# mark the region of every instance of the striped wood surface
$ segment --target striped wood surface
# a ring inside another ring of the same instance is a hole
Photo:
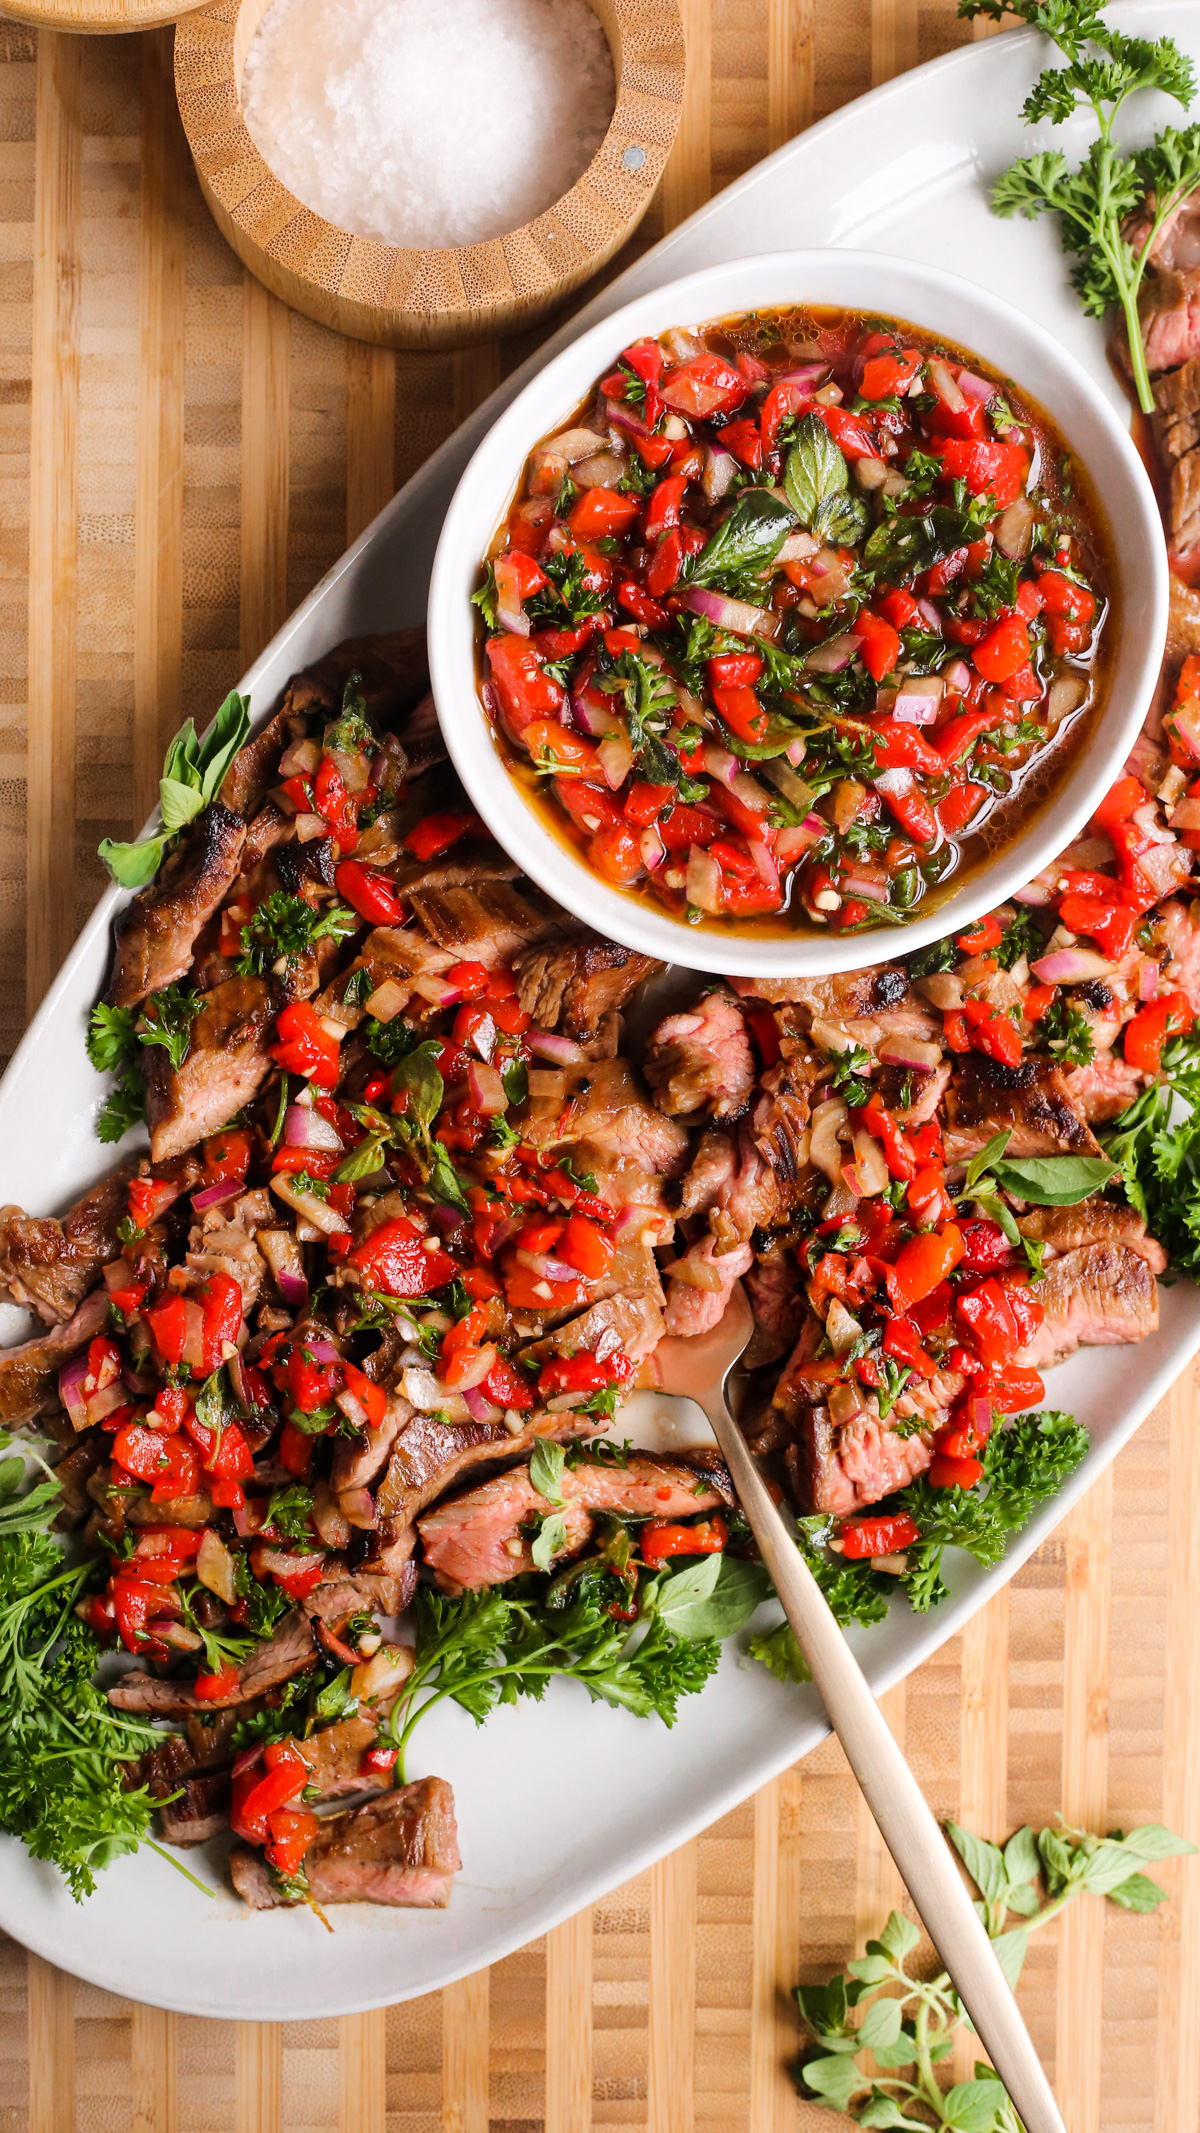
[[[526,350],[520,341],[456,356],[398,356],[345,343],[285,310],[245,277],[205,214],[186,160],[170,88],[169,33],[76,43],[0,21],[0,882],[0,1046],[10,1049],[101,885],[94,849],[100,834],[130,835],[150,807],[163,741],[187,711],[204,718],[280,620],[423,457]],[[830,2120],[796,2101],[786,2069],[797,2039],[788,1988],[841,1962],[898,1897],[894,1875],[835,1747],[828,1744],[677,1855],[524,1951],[449,1990],[380,2014],[271,2028],[173,2018],[114,1999],[0,1943],[0,2133],[211,2133],[490,2133],[578,2133],[618,2125],[661,2133],[818,2133]],[[981,1617],[887,1700],[932,1805],[991,1835],[1062,1812],[1103,1825],[1158,1817],[1200,1838],[1200,1583],[1193,1508],[1200,1494],[1197,1392],[1189,1375],[1058,1534]],[[1171,1863],[1171,1905],[1149,1920],[1092,1906],[1034,1945],[1021,1996],[1073,2133],[1196,2133],[1200,2118],[1200,1862]],[[691,76],[680,145],[640,244],[817,116],[961,37],[948,0],[688,0]]]

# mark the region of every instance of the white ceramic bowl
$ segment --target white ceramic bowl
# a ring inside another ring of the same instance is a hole
[[[552,360],[498,418],[465,470],[444,523],[429,589],[428,638],[433,691],[449,752],[477,810],[509,853],[548,894],[599,932],[666,961],[739,975],[810,975],[859,967],[957,931],[1026,883],[1072,840],[1118,772],[1143,720],[1157,681],[1166,631],[1169,576],[1155,497],[1130,437],[1094,382],[1035,321],[984,289],[929,265],[867,252],[827,249],[771,254],[713,266],[640,297],[589,330]],[[1109,521],[1117,578],[1111,627],[1117,640],[1106,703],[1052,799],[955,893],[904,925],[839,937],[809,930],[790,939],[695,927],[668,917],[646,897],[613,889],[545,828],[499,758],[477,690],[474,591],[491,538],[506,513],[529,450],[564,422],[624,345],[672,326],[692,328],[729,314],[808,302],[898,317],[973,351],[1043,406],[1087,470]]]

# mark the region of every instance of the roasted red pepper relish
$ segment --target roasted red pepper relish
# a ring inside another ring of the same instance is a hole
[[[1103,692],[1113,575],[1100,506],[1047,416],[972,356],[902,322],[801,309],[726,320],[700,334],[674,332],[627,347],[571,422],[533,451],[475,600],[482,615],[482,693],[503,758],[546,822],[607,880],[700,925],[781,935],[818,925],[845,932],[896,920],[1010,839],[1057,786]]]

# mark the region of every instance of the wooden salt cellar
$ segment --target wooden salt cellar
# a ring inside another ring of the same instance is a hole
[[[246,52],[271,0],[220,0],[178,24],[175,48],[176,85],[181,115],[206,200],[223,235],[252,273],[289,305],[348,337],[400,347],[453,347],[530,325],[598,271],[620,248],[646,213],[674,141],[684,96],[685,52],[680,0],[590,0],[612,48],[617,84],[616,110],[601,147],[574,186],[544,213],[507,236],[461,248],[401,249],[344,232],[305,206],[274,176],[251,138],[241,110],[240,89]]]

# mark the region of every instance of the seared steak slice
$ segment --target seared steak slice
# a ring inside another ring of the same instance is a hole
[[[525,949],[513,964],[520,1004],[540,1029],[561,1030],[572,1039],[585,1045],[594,1043],[608,1017],[622,1007],[641,982],[660,966],[652,959],[634,951],[587,934]]]
[[[222,783],[219,797],[222,806],[248,820],[261,807],[270,788],[276,783],[280,756],[291,739],[291,693],[290,689],[281,710],[245,742],[233,759]]]
[[[1031,1207],[1016,1223],[1023,1236],[1045,1243],[1055,1257],[1095,1243],[1123,1246],[1140,1255],[1156,1276],[1166,1271],[1167,1255],[1157,1240],[1147,1234],[1144,1220],[1133,1208],[1112,1202],[1097,1194],[1071,1207]],[[1041,1288],[1033,1292],[1040,1298]]]
[[[1151,373],[1174,369],[1200,354],[1200,275],[1193,269],[1157,273],[1147,269],[1139,294],[1139,309],[1147,367]]]
[[[512,1435],[504,1422],[448,1424],[430,1415],[417,1413],[395,1441],[376,1499],[379,1520],[407,1524],[447,1489],[492,1465],[527,1457],[538,1436],[557,1442],[598,1433],[594,1419],[569,1413],[546,1415]]]
[[[677,1176],[687,1152],[688,1136],[684,1127],[647,1104],[629,1062],[614,1057],[564,1069],[563,1096],[533,1099],[523,1138],[537,1149],[565,1147],[583,1141],[603,1158],[636,1163],[652,1176]]]
[[[118,1228],[128,1211],[127,1188],[131,1172],[123,1167],[89,1190],[62,1219],[32,1217],[12,1203],[0,1210],[0,1283],[15,1303],[33,1308],[47,1324],[61,1324],[70,1318],[93,1285],[101,1268],[120,1254]]]
[[[427,1777],[368,1803],[347,1814],[327,1818],[304,1860],[311,1897],[320,1905],[359,1900],[401,1907],[438,1908],[448,1903],[454,1875],[461,1867],[451,1787],[438,1777]],[[231,1873],[236,1890],[253,1909],[268,1909],[297,1902],[274,1886],[261,1852],[239,1843],[230,1854]]]
[[[1169,548],[1180,555],[1200,542],[1200,421],[1200,359],[1193,357],[1177,369],[1155,379],[1154,388],[1156,411],[1153,421],[1154,436],[1169,480],[1167,527]]]
[[[1100,1051],[1088,1065],[1064,1070],[1064,1084],[1070,1101],[1089,1124],[1112,1120],[1135,1099],[1144,1085],[1144,1077],[1122,1058]]]
[[[665,1321],[666,1334],[673,1337],[695,1337],[717,1326],[724,1315],[734,1283],[752,1267],[754,1254],[750,1243],[730,1240],[711,1231],[702,1239],[691,1245],[685,1254],[665,1269],[668,1279]]]
[[[194,944],[204,925],[220,905],[240,869],[247,828],[241,816],[214,801],[189,830],[182,846],[165,864],[158,881],[135,896],[114,920],[115,960],[108,996],[113,1006],[133,1006],[183,975],[190,966]]]
[[[69,1531],[82,1524],[94,1506],[87,1490],[88,1480],[110,1456],[111,1440],[97,1429],[87,1431],[56,1463],[55,1475],[62,1491],[62,1503],[54,1522],[59,1529]]]
[[[1012,1132],[1007,1152],[1011,1159],[1065,1153],[1099,1155],[1099,1145],[1069,1098],[1061,1067],[1044,1057],[1027,1054],[1019,1067],[1010,1067],[974,1051],[961,1058],[946,1094],[947,1129],[944,1136],[948,1164],[966,1162],[997,1133],[1007,1128]]]
[[[599,1301],[574,1318],[552,1330],[527,1351],[541,1363],[553,1357],[569,1357],[586,1350],[593,1353],[613,1353],[618,1345],[631,1360],[638,1361],[651,1353],[664,1333],[661,1304],[656,1296],[621,1294]]]
[[[798,1267],[793,1257],[775,1245],[770,1258],[760,1258],[743,1279],[753,1312],[755,1329],[743,1360],[746,1368],[754,1369],[778,1360],[795,1340],[806,1308]]]
[[[366,1487],[384,1469],[394,1440],[413,1418],[414,1410],[401,1394],[392,1393],[383,1420],[378,1427],[365,1429],[349,1440],[339,1437],[335,1444],[331,1475],[331,1486],[336,1496],[347,1490]]]
[[[737,1117],[744,1111],[754,1090],[755,1062],[744,1018],[736,999],[721,990],[708,993],[690,1012],[668,1016],[650,1036],[644,1070],[658,1107],[670,1116],[689,1116],[702,1109],[712,1118]]]
[[[108,1296],[102,1285],[85,1298],[68,1322],[19,1345],[0,1351],[0,1426],[11,1429],[57,1403],[57,1376],[62,1365],[86,1346],[108,1321]]]
[[[825,1406],[813,1405],[800,1412],[794,1441],[786,1448],[786,1465],[798,1509],[805,1514],[822,1513],[843,1516],[871,1504],[907,1484],[928,1468],[933,1456],[932,1434],[901,1435],[874,1416],[863,1414],[838,1427]]]
[[[1079,1346],[1111,1345],[1136,1342],[1157,1329],[1159,1316],[1158,1289],[1152,1270],[1141,1252],[1123,1243],[1098,1242],[1065,1252],[1047,1265],[1036,1293],[1045,1313],[1044,1321],[1017,1360],[1021,1365],[1040,1369],[1074,1352]]]
[[[1200,592],[1187,585],[1172,571],[1169,580],[1169,602],[1166,659],[1177,663],[1190,653],[1200,652]],[[1156,752],[1156,760],[1161,764],[1166,759],[1161,745]]]
[[[182,1779],[182,1796],[164,1803],[158,1813],[163,1840],[178,1848],[189,1848],[206,1842],[222,1833],[228,1825],[231,1802],[231,1774],[226,1770],[187,1776]]]
[[[528,1467],[521,1465],[442,1505],[417,1522],[425,1557],[443,1591],[454,1593],[490,1586],[534,1568],[530,1543],[520,1530],[527,1521],[549,1514],[554,1508],[532,1485]],[[586,1462],[565,1469],[562,1479],[567,1537],[562,1556],[578,1553],[590,1535],[594,1515],[606,1513],[676,1519],[734,1503],[732,1485],[721,1461],[671,1459],[635,1453],[623,1468]]]
[[[284,1618],[271,1640],[252,1651],[239,1667],[237,1687],[219,1700],[200,1701],[192,1684],[156,1678],[136,1669],[123,1675],[108,1692],[108,1699],[116,1708],[159,1718],[175,1717],[242,1704],[267,1694],[315,1663],[316,1648],[310,1623],[301,1609],[294,1609]]]
[[[417,923],[437,946],[452,952],[455,959],[478,960],[490,966],[511,963],[515,955],[557,929],[561,914],[535,891],[530,899],[503,879],[440,889],[411,888],[409,898]]]
[[[266,980],[250,976],[228,978],[208,994],[192,1028],[189,1050],[178,1072],[162,1046],[147,1047],[141,1056],[153,1162],[159,1164],[195,1145],[220,1128],[255,1095],[272,1066],[264,1043],[273,1017]]]

